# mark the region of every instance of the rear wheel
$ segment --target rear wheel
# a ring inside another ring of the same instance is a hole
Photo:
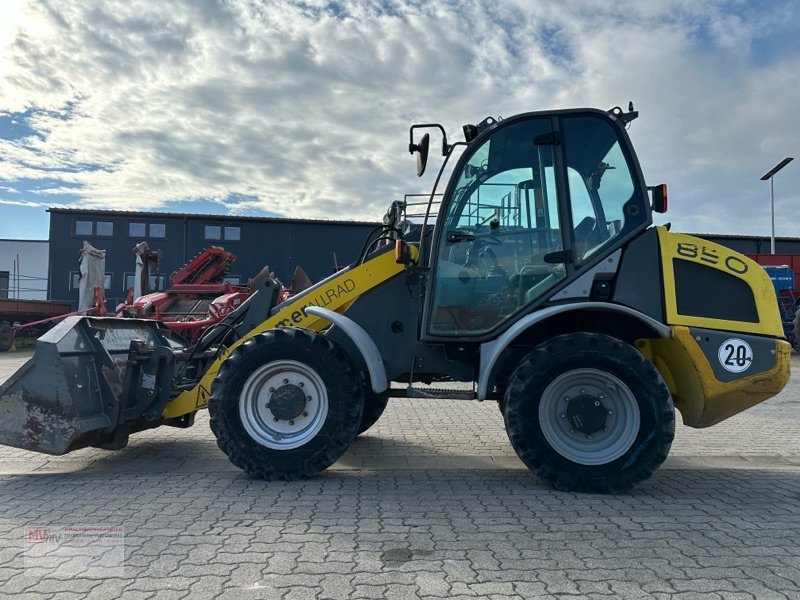
[[[558,489],[588,492],[614,493],[628,490],[649,477],[667,457],[674,434],[675,418],[671,397],[659,374],[647,358],[630,345],[603,334],[576,333],[557,337],[536,347],[518,366],[511,377],[504,401],[506,430],[517,454],[536,475]]]
[[[253,476],[266,479],[298,479],[310,477],[328,467],[341,457],[358,431],[363,409],[363,395],[357,374],[348,356],[325,336],[307,330],[287,328],[271,330],[255,336],[236,348],[222,364],[214,381],[209,406],[211,425],[219,446],[234,464]]]

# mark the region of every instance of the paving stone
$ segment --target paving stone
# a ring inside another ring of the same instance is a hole
[[[695,431],[678,424],[673,450],[664,467],[630,494],[607,496],[556,492],[543,485],[521,465],[509,444],[496,406],[458,401],[393,400],[378,425],[355,441],[338,468],[303,482],[265,482],[248,478],[221,457],[203,412],[191,430],[160,428],[133,435],[129,447],[115,453],[87,448],[63,457],[47,457],[0,446],[0,597],[150,598],[317,599],[406,598],[536,598],[793,599],[800,599],[800,401],[800,376],[795,376],[780,396],[708,430]],[[71,564],[58,555],[34,563],[22,536],[27,526],[124,525],[124,576],[98,580],[53,576]],[[800,374],[800,356],[793,356],[793,369]]]

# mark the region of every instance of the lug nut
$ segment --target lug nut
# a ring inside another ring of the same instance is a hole
[[[607,426],[603,426],[602,429],[603,432],[608,431],[608,427]]]
[[[569,429],[571,430],[569,430],[571,434],[575,434],[575,430],[571,428]]]
[[[308,412],[303,412],[303,416],[306,417],[308,416]]]
[[[594,404],[597,408],[598,407],[600,406],[600,402],[599,400],[595,400]]]
[[[301,381],[302,382],[298,382],[298,387],[300,387],[300,388],[304,387],[304,383]]]
[[[284,385],[289,383],[289,380],[285,378],[284,380],[283,378],[283,383]]]
[[[274,422],[278,422],[279,421],[278,417],[273,417]]]
[[[561,413],[560,416],[561,420],[562,419],[566,418],[566,414],[565,413]]]
[[[587,440],[591,440],[592,438],[592,436],[588,434],[587,433],[586,438]]]
[[[289,423],[290,426],[294,425],[294,420],[290,420]]]
[[[270,393],[274,393],[275,392],[275,388],[274,387],[270,387],[269,390]]]
[[[612,415],[614,414],[613,410],[608,410],[608,415]]]

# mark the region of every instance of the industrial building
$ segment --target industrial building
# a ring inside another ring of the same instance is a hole
[[[313,282],[330,275],[334,269],[351,263],[357,258],[369,233],[379,226],[379,222],[333,221],[262,217],[61,208],[50,208],[49,241],[0,240],[0,296],[39,299],[67,300],[77,307],[80,251],[84,241],[106,252],[105,293],[110,309],[124,299],[133,283],[135,268],[134,246],[144,240],[152,250],[161,250],[160,273],[151,275],[151,287],[168,287],[169,275],[207,246],[221,246],[238,256],[226,279],[231,282],[244,284],[268,264],[279,279],[288,284],[296,266],[301,265]],[[699,237],[722,244],[745,254],[769,254],[770,237],[695,233]],[[776,254],[800,254],[800,238],[780,237],[776,239]]]
[[[2,239],[0,243],[0,298],[6,298],[30,300],[48,300],[48,276],[49,244],[48,240],[14,240]]]
[[[378,222],[331,221],[240,216],[50,208],[50,227],[49,290],[51,299],[68,300],[77,306],[80,251],[85,241],[97,249],[106,251],[105,270],[105,295],[110,309],[125,298],[129,288],[133,287],[135,264],[134,246],[145,240],[151,250],[161,250],[160,274],[151,274],[151,288],[164,289],[169,283],[169,275],[207,246],[220,246],[235,254],[237,258],[226,278],[230,283],[245,284],[267,264],[280,280],[288,284],[297,265],[301,266],[313,282],[320,280],[335,270],[356,260],[369,233],[379,226]]]

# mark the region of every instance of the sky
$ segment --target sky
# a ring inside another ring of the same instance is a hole
[[[582,107],[610,108],[633,102],[640,115],[629,130],[648,184],[668,183],[670,210],[656,220],[682,232],[770,235],[770,184],[759,178],[786,156],[800,156],[800,1],[743,1],[429,0],[145,0],[0,0],[0,239],[47,239],[50,206],[333,219],[379,220],[391,202],[407,193],[429,193],[440,159],[434,151],[426,175],[418,180],[408,148],[408,126],[423,122],[443,123],[452,140],[461,139],[461,125],[536,110]],[[774,176],[775,235],[800,237],[800,159]]]

